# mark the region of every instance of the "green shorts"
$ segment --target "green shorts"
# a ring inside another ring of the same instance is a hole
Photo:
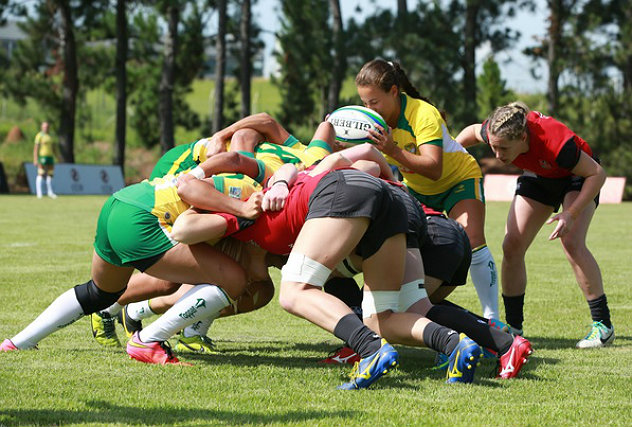
[[[123,267],[134,267],[143,272],[160,259],[165,252],[175,246],[177,242],[170,239],[162,228],[157,217],[142,209],[120,201],[112,196],[105,202],[98,219],[94,247],[97,254],[110,264]]]
[[[44,166],[54,166],[55,162],[55,161],[53,156],[38,156],[38,164]]]
[[[408,187],[409,192],[418,200],[423,204],[438,211],[449,213],[452,208],[459,202],[463,200],[472,199],[481,200],[484,204],[485,201],[482,178],[469,178],[457,184],[448,190],[439,194],[429,195],[423,195],[416,192]]]

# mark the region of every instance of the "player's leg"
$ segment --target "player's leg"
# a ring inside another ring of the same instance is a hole
[[[483,311],[483,315],[487,318],[499,318],[498,303],[498,276],[495,262],[486,242],[484,231],[485,215],[485,206],[484,201],[476,199],[465,199],[457,202],[449,211],[449,217],[460,223],[465,230],[469,238],[472,251],[472,256],[470,268],[470,274],[478,295]]]
[[[600,269],[594,257],[586,245],[586,235],[596,208],[595,203],[590,203],[580,214],[576,220],[571,231],[561,238],[563,249],[575,275],[578,284],[589,306],[593,323],[591,330],[584,338],[577,343],[577,348],[587,348],[602,347],[613,342],[615,337],[606,295],[604,291]],[[577,190],[566,194],[563,204],[565,209],[572,204],[579,194]]]
[[[540,229],[553,211],[553,207],[524,196],[516,195],[513,200],[509,210],[503,244],[502,278],[502,291],[507,323],[516,331],[521,334],[523,326],[524,314],[523,316],[524,298],[527,281],[527,277],[525,261],[525,254]]]
[[[54,192],[52,188],[52,181],[54,174],[54,161],[52,157],[50,159],[50,163],[44,166],[45,168],[47,192],[47,196],[51,198],[57,198],[57,196]]]

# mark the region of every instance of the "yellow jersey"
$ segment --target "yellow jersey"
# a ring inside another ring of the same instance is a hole
[[[419,194],[428,195],[435,195],[446,191],[466,179],[482,177],[482,172],[475,158],[471,155],[450,135],[447,125],[438,110],[430,104],[420,99],[413,98],[402,92],[401,97],[401,110],[397,125],[393,130],[393,140],[398,147],[412,153],[419,155],[419,147],[424,144],[430,144],[442,147],[443,151],[443,165],[442,174],[439,180],[434,181],[408,169],[390,157],[386,156],[388,162],[398,167],[404,179],[404,184]]]
[[[45,156],[50,157],[54,156],[53,145],[53,140],[49,133],[45,133],[40,131],[36,134],[34,142],[36,145],[39,144],[38,152],[38,156]]]

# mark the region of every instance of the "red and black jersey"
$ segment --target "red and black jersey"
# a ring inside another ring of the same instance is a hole
[[[232,235],[236,239],[247,242],[251,240],[265,250],[274,254],[285,255],[290,253],[293,245],[304,223],[309,210],[308,205],[310,197],[319,182],[329,171],[312,177],[305,173],[299,173],[296,181],[291,188],[284,207],[281,211],[263,212],[260,217],[255,220],[254,224]]]
[[[523,170],[532,172],[539,176],[547,178],[560,178],[572,175],[571,170],[577,165],[582,151],[592,157],[592,151],[588,144],[562,123],[550,117],[536,111],[530,111],[527,117],[527,125],[529,140],[529,151],[518,156],[512,163]],[[489,145],[489,140],[487,128],[487,120],[481,126],[481,137]]]

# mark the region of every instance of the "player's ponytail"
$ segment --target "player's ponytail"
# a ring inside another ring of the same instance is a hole
[[[413,86],[404,70],[401,68],[400,64],[394,61],[387,61],[381,58],[377,58],[366,63],[357,75],[355,80],[356,86],[375,86],[386,92],[394,85],[401,91],[414,98],[420,99],[432,105],[429,99],[422,96],[417,89]]]
[[[527,116],[530,110],[524,102],[516,101],[504,106],[498,107],[492,112],[488,118],[488,123],[487,128],[489,133],[503,139],[510,140],[519,139],[527,129]]]

